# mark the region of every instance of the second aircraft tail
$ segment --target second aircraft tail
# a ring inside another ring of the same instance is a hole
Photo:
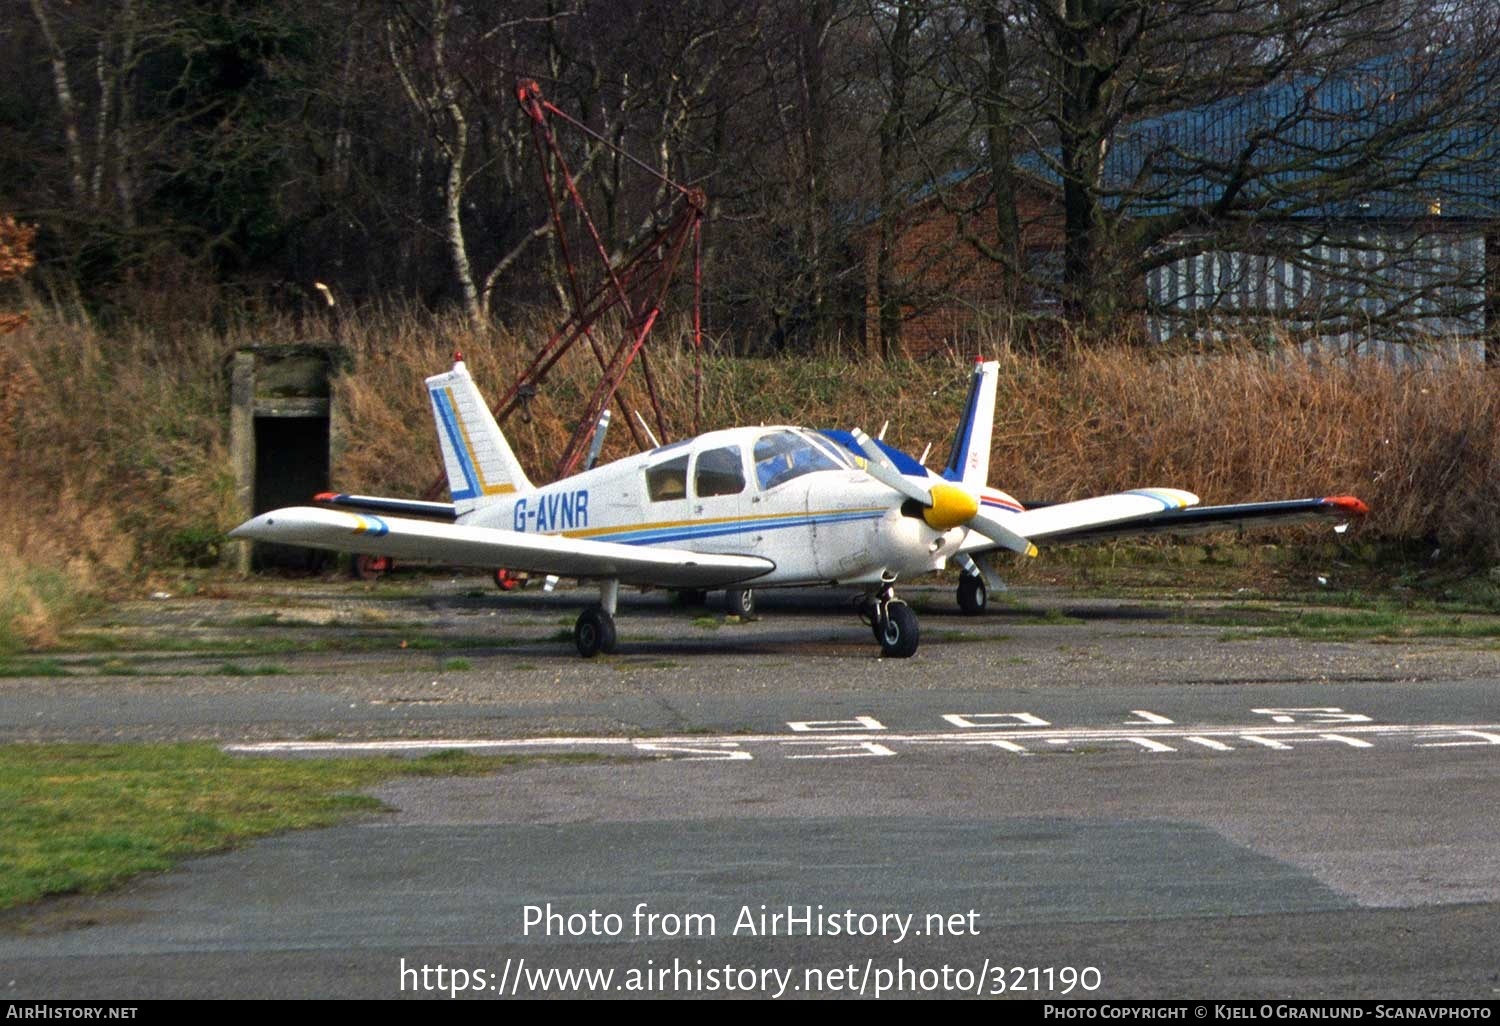
[[[998,377],[999,363],[993,361],[976,363],[969,393],[942,476],[947,480],[962,484],[975,491],[987,485]]]

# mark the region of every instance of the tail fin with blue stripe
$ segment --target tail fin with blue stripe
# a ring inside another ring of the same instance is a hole
[[[457,359],[451,371],[425,379],[430,395],[451,496],[458,517],[507,495],[533,488],[462,361]]]
[[[958,426],[946,465],[942,473],[944,479],[963,484],[973,490],[987,486],[999,367],[998,361],[980,362],[976,364],[962,419]]]

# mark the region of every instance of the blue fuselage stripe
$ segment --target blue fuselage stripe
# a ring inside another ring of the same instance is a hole
[[[881,511],[842,514],[820,515],[791,515],[770,520],[765,519],[734,521],[700,525],[676,525],[666,528],[620,529],[615,532],[590,535],[597,540],[637,545],[648,545],[768,531],[797,527],[822,526],[878,519],[885,514]]]

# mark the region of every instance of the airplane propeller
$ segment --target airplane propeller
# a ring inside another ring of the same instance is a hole
[[[862,430],[855,428],[851,433],[867,460],[866,472],[883,484],[925,506],[922,518],[932,527],[941,531],[962,525],[988,538],[1004,548],[1030,556],[1037,555],[1037,549],[1031,542],[1005,525],[997,518],[981,510],[977,497],[961,486],[947,481],[924,481],[903,474],[890,458]]]

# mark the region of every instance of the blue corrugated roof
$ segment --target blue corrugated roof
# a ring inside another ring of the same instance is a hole
[[[1309,75],[1193,108],[1144,119],[1122,127],[1111,142],[1102,171],[1106,202],[1137,217],[1149,217],[1217,203],[1243,161],[1248,171],[1232,210],[1256,209],[1283,216],[1317,218],[1419,217],[1439,212],[1444,217],[1500,218],[1500,131],[1493,113],[1500,107],[1500,86],[1489,73],[1475,76],[1482,102],[1455,111],[1440,87],[1458,71],[1457,57],[1406,53],[1319,75]],[[1056,186],[1061,180],[1056,149],[1025,154],[1018,162],[1020,169]]]

